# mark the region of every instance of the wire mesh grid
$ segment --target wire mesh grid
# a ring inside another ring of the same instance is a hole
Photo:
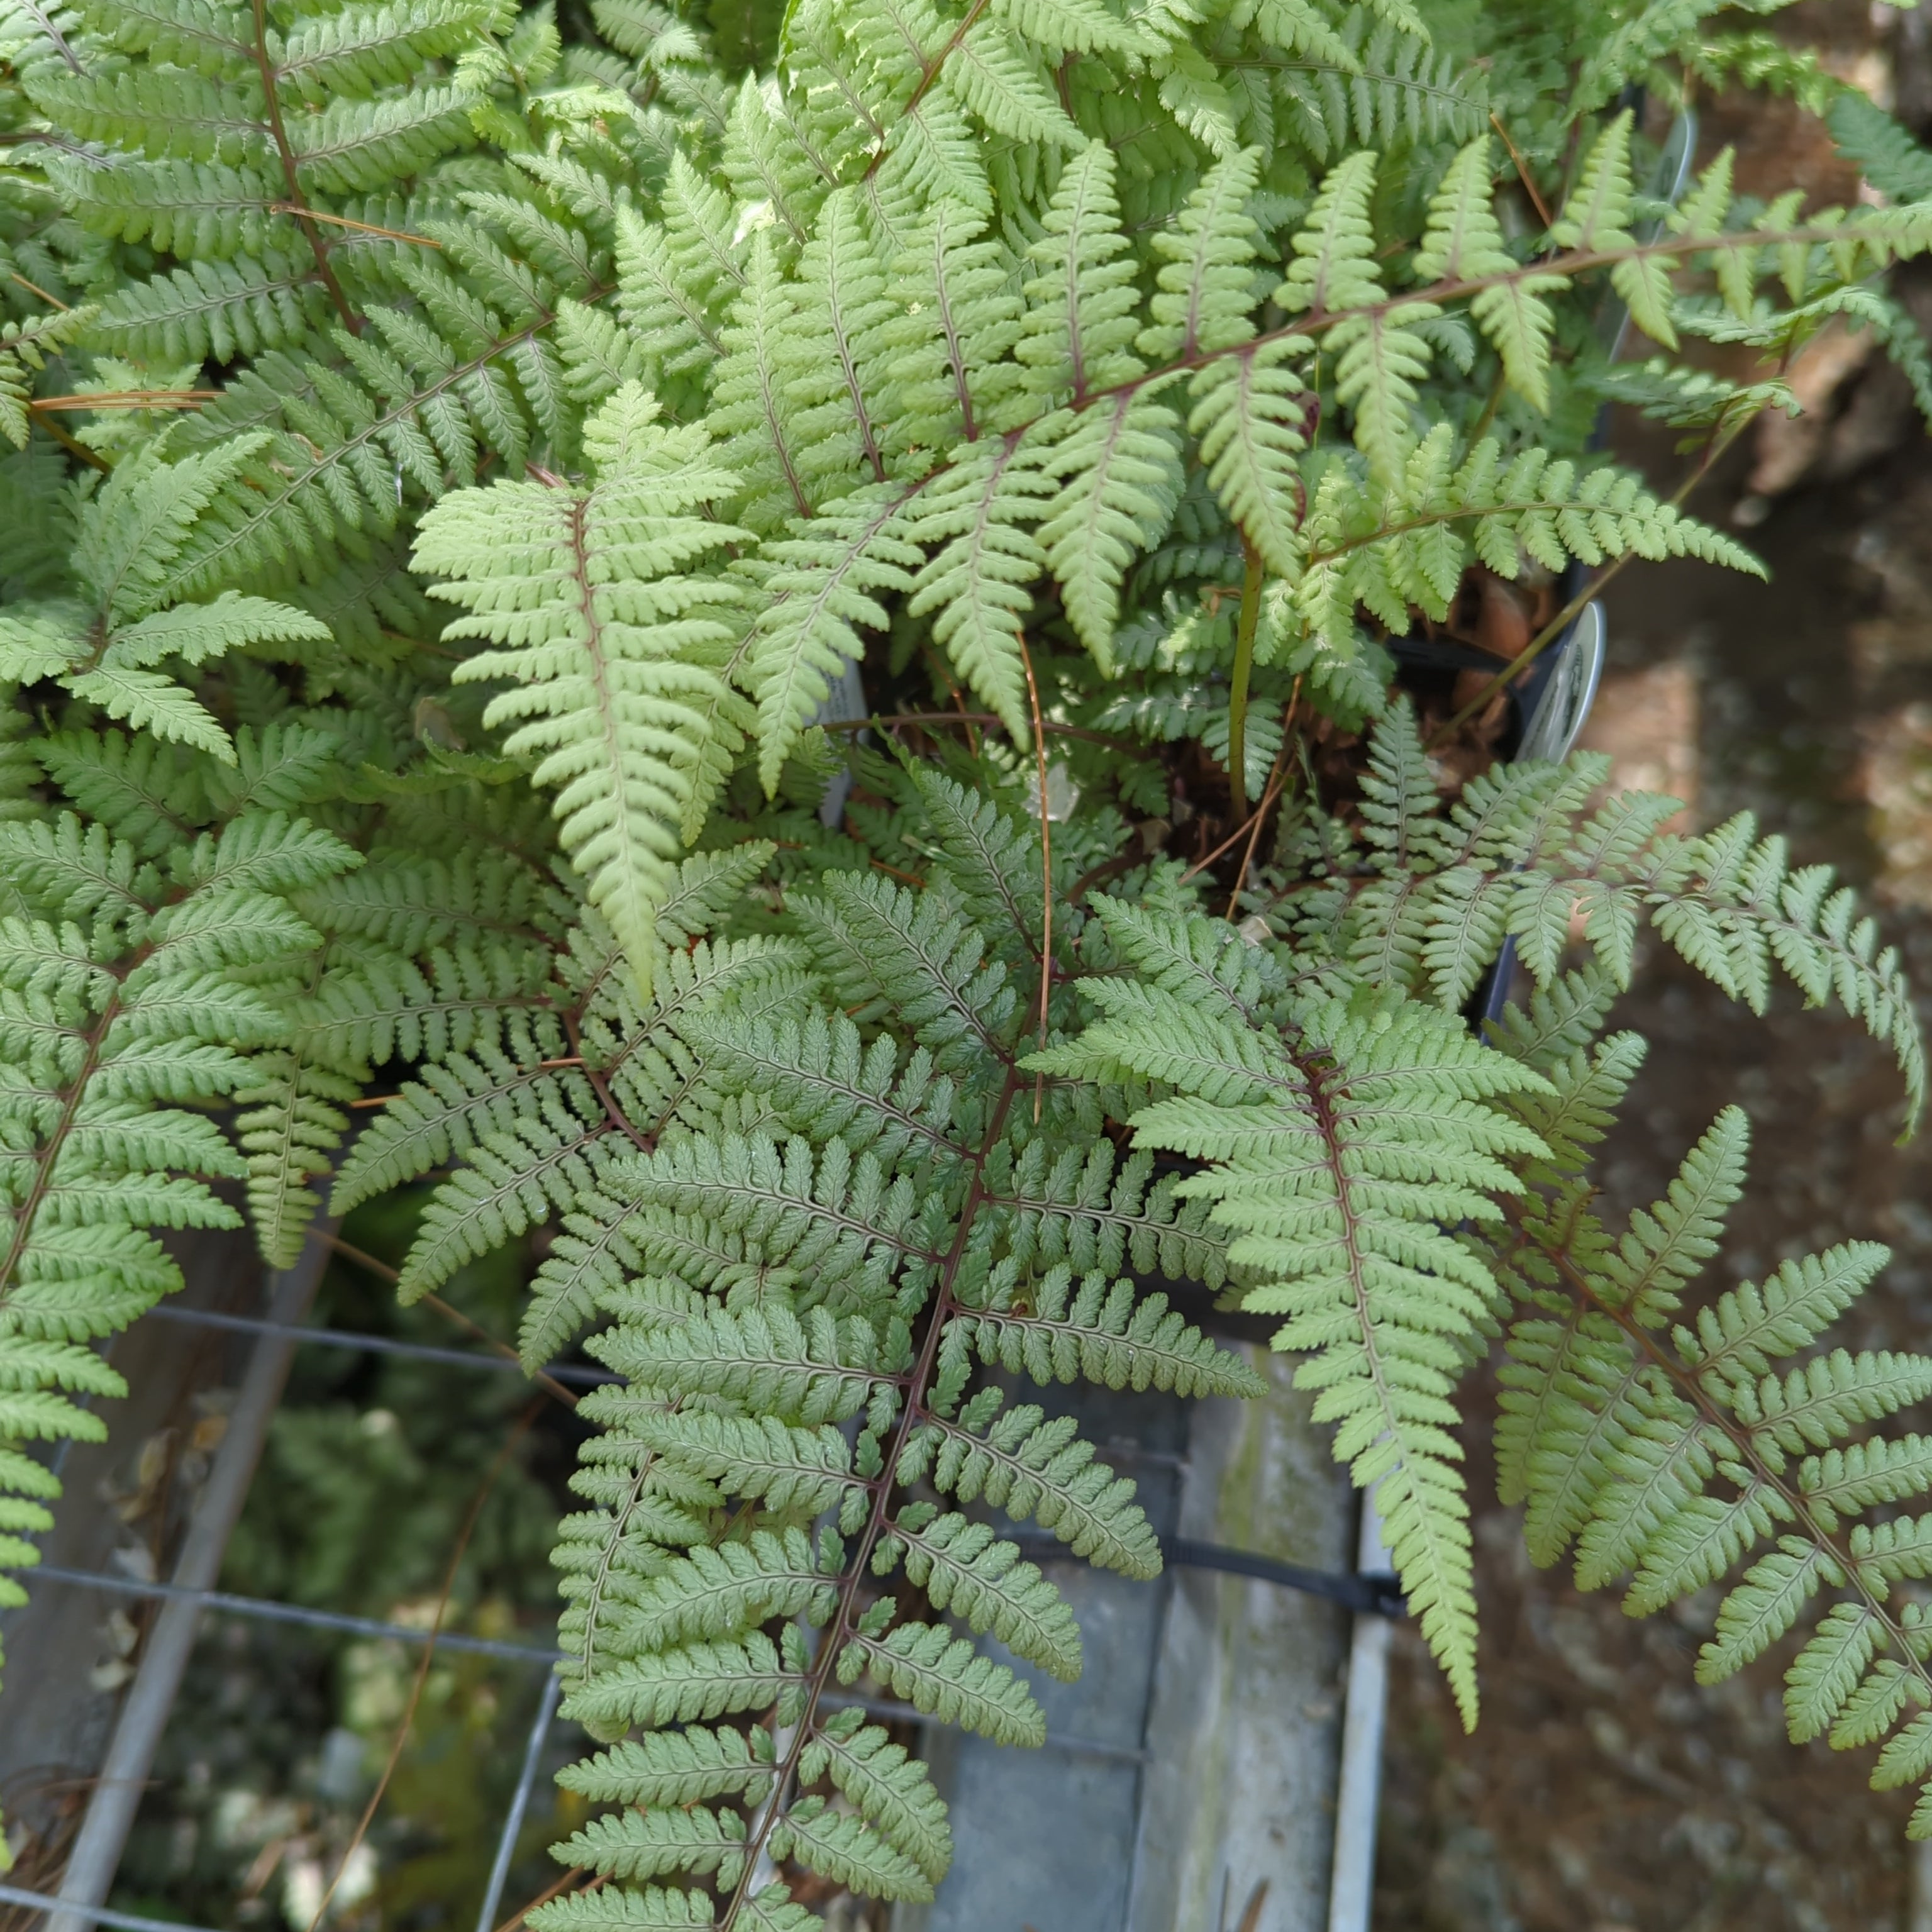
[[[418,1647],[433,1641],[439,1651],[479,1656],[545,1672],[514,1786],[495,1838],[477,1932],[493,1932],[557,1712],[562,1687],[554,1670],[566,1654],[550,1646],[375,1618],[199,1586],[43,1562],[31,1572],[35,1585],[181,1606],[198,1619],[203,1612]],[[164,1303],[142,1318],[254,1338],[256,1344],[320,1348],[409,1360],[462,1373],[524,1375],[520,1364],[508,1352],[439,1346],[352,1330]],[[166,1926],[170,1932],[219,1932],[220,1929],[122,1910],[103,1902],[111,1862],[94,1900],[79,1899],[0,1882],[0,1904],[44,1912],[50,1932],[76,1932],[94,1924],[140,1932]],[[1353,1576],[1329,1578],[1234,1552],[1174,1541],[1168,1557],[1183,1564],[1270,1576],[1270,1580],[1337,1595],[1365,1582]],[[1044,1742],[1046,1750],[1077,1757],[1140,1762],[1144,1751],[1050,1730]],[[916,1725],[925,1720],[911,1705],[847,1693],[832,1693],[827,1704],[860,1707],[876,1718]],[[559,1361],[543,1371],[548,1381],[567,1386],[593,1387],[618,1379],[604,1369]],[[1364,1608],[1391,1609],[1398,1606],[1365,1600]],[[1367,1587],[1387,1590],[1379,1578]]]
[[[204,1587],[43,1562],[30,1573],[34,1584],[180,1605],[197,1620],[204,1612],[418,1646],[433,1642],[439,1650],[482,1656],[545,1671],[534,1719],[524,1744],[518,1776],[494,1842],[488,1879],[477,1924],[479,1932],[493,1932],[557,1710],[562,1688],[554,1669],[565,1654],[553,1647],[436,1629]],[[521,1366],[511,1354],[423,1343],[358,1331],[164,1303],[142,1318],[253,1336],[257,1344],[314,1346],[406,1359],[465,1372],[523,1374]],[[91,1925],[126,1928],[126,1932],[219,1932],[219,1929],[124,1911],[102,1903],[50,1893],[0,1882],[0,1904],[44,1912],[50,1932],[76,1932]],[[608,1370],[560,1362],[544,1372],[552,1382],[590,1388],[616,1379]]]
[[[514,1786],[495,1836],[476,1932],[494,1932],[560,1702],[560,1650],[545,1645],[441,1628],[374,1617],[214,1588],[222,1550],[218,1547],[198,1580],[167,1580],[44,1561],[32,1571],[38,1587],[156,1602],[185,1626],[183,1657],[203,1613],[401,1644],[484,1658],[544,1673]],[[267,1316],[247,1316],[182,1304],[158,1305],[143,1320],[254,1340],[252,1374],[274,1352],[286,1362],[298,1346],[412,1360],[450,1375],[523,1376],[522,1365],[501,1342],[484,1346],[442,1346],[308,1321],[307,1298],[290,1304],[274,1290]],[[153,1723],[153,1737],[121,1798],[122,1824],[95,1859],[93,1878],[75,1888],[73,1858],[56,1894],[0,1882],[0,1904],[44,1912],[46,1932],[82,1932],[88,1926],[116,1926],[136,1932],[168,1925],[176,1932],[218,1932],[218,1928],[125,1912],[106,1903],[140,1792],[181,1681],[176,1672]],[[1226,1572],[1326,1598],[1378,1620],[1403,1613],[1395,1579],[1382,1573],[1330,1573],[1163,1533],[1160,1546],[1169,1566]],[[1147,1748],[1070,1733],[1050,1724],[1042,1742],[1049,1754],[1144,1768]],[[621,1378],[579,1362],[554,1362],[535,1378],[567,1403],[571,1388],[592,1388]],[[832,1693],[826,1704],[860,1708],[880,1720],[922,1726],[924,1715],[908,1704],[856,1693]],[[1110,1459],[1136,1462],[1184,1462],[1127,1439],[1110,1439]],[[1065,1555],[1053,1537],[1022,1532],[1016,1538],[1035,1560],[1048,1563]],[[316,1241],[308,1294],[313,1294],[328,1236]],[[253,1478],[253,1456],[233,1504],[236,1514]],[[76,1847],[84,1847],[100,1793],[98,1790]],[[280,1401],[280,1379],[276,1378],[268,1410]],[[334,1241],[350,1260],[364,1260],[358,1251]]]

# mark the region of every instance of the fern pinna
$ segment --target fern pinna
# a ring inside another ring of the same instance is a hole
[[[1644,1604],[1751,1557],[1733,1619],[1742,1658],[1808,1589],[1836,1591],[1797,1727],[1850,1742],[1916,1695],[1914,1626],[1886,1598],[1910,1532],[1842,1520],[1922,1488],[1912,1450],[1844,1446],[1918,1371],[1824,1355],[1773,1381],[1870,1260],[1862,1249],[1717,1303],[1678,1325],[1736,1135],[1613,1249],[1578,1177],[1636,1049],[1598,1040],[1646,921],[1719,987],[1754,1006],[1777,969],[1813,1003],[1836,1001],[1888,1042],[1917,1108],[1924,1084],[1910,998],[1850,896],[1746,820],[1693,837],[1663,832],[1670,801],[1592,798],[1588,762],[1480,776],[1445,805],[1436,767],[1391,688],[1390,638],[1450,630],[1472,586],[1552,601],[1571,566],[1690,556],[1762,566],[1592,445],[1606,400],[1684,431],[1706,466],[1761,412],[1794,399],[1780,370],[1821,327],[1876,330],[1928,403],[1924,349],[1884,274],[1932,243],[1932,164],[1818,62],[1698,0],[806,0],[728,74],[694,10],[592,0],[589,20],[497,0],[0,0],[0,828],[13,1274],[0,1280],[10,1530],[43,1522],[47,1470],[22,1444],[85,1413],[58,1394],[112,1379],[81,1345],[170,1285],[145,1228],[226,1214],[188,1170],[239,1182],[263,1252],[285,1262],[325,1198],[429,1190],[402,1291],[438,1288],[468,1258],[542,1232],[521,1342],[532,1366],[584,1332],[623,1378],[586,1454],[561,1546],[572,1704],[611,1748],[569,1774],[618,1808],[567,1854],[612,1880],[536,1923],[804,1924],[784,1873],[911,1897],[946,1856],[938,1802],[916,1762],[867,1721],[886,1694],[1020,1738],[1037,1728],[1024,1683],[974,1648],[996,1637],[1027,1668],[1068,1670],[1078,1646],[1063,1604],[980,1504],[1046,1524],[1078,1551],[1138,1574],[1151,1543],[1124,1488],[1017,1381],[1235,1390],[1246,1370],[1135,1286],[1158,1272],[1282,1316],[1359,1480],[1378,1481],[1410,1600],[1468,1712],[1474,1708],[1462,1371],[1509,1329],[1506,1464],[1549,1556],[1637,1569]],[[1825,116],[1874,193],[1846,208],[1736,192],[1734,158],[1710,158],[1674,207],[1643,191],[1654,158],[1630,88],[1775,87]],[[1490,1044],[1456,1016],[1507,940],[1540,983]],[[903,763],[835,714],[861,669],[923,749]],[[1764,366],[1722,376],[1686,360],[1688,339],[1757,351]],[[1608,305],[1626,308],[1656,352],[1618,362]],[[1340,787],[1311,748],[1360,746]]]

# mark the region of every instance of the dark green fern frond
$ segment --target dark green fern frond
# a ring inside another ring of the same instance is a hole
[[[0,1486],[17,1528],[48,1527],[44,1504],[59,1487],[22,1448],[33,1440],[104,1438],[105,1423],[69,1398],[123,1395],[125,1387],[84,1343],[118,1331],[182,1283],[179,1269],[151,1230],[238,1226],[242,1217],[206,1184],[244,1175],[244,1156],[209,1109],[249,1090],[292,1032],[295,998],[320,935],[296,914],[290,898],[355,864],[353,850],[320,828],[272,808],[215,809],[213,760],[161,751],[151,740],[119,740],[100,762],[72,748],[49,760],[80,797],[110,807],[126,837],[68,812],[0,821],[0,850],[13,908],[0,922],[0,1051],[12,1073],[0,1108],[6,1154],[0,1163]],[[8,1540],[8,1568],[38,1561],[31,1544]],[[256,1211],[257,1232],[272,1256],[283,1246],[276,1230]],[[0,1577],[6,1601],[23,1601],[18,1585]],[[243,740],[250,764],[262,748]]]

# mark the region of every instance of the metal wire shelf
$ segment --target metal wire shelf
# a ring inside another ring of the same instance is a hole
[[[202,1553],[208,1572],[206,1583],[166,1581],[43,1562],[28,1573],[31,1583],[160,1601],[187,1623],[176,1643],[184,1660],[204,1612],[420,1646],[544,1669],[546,1674],[511,1800],[495,1845],[478,1932],[491,1932],[556,1712],[562,1687],[554,1672],[564,1653],[549,1646],[439,1630],[218,1590],[212,1583],[231,1526],[220,1528],[215,1548]],[[305,1307],[320,1280],[326,1250],[319,1239],[298,1272],[309,1278],[299,1290],[293,1273],[274,1279],[267,1318],[162,1303],[141,1319],[253,1336],[257,1346],[248,1378],[258,1379],[268,1356],[285,1358],[297,1346],[316,1346],[420,1361],[440,1367],[522,1375],[522,1366],[511,1355],[420,1342],[288,1319]],[[0,1904],[42,1910],[48,1932],[76,1932],[94,1924],[144,1932],[221,1932],[221,1929],[160,1920],[118,1910],[105,1902],[140,1792],[106,1790],[104,1777],[57,1894],[0,1883]],[[592,1388],[617,1379],[607,1370],[578,1364],[555,1364],[545,1372],[550,1381]],[[75,1867],[104,1794],[111,1812],[90,1871],[76,1879]],[[146,1747],[150,1756],[172,1711],[179,1670],[164,1687]],[[271,1369],[259,1425],[280,1402],[280,1375]],[[254,1472],[252,1454],[233,1502],[236,1512]]]
[[[44,1562],[28,1573],[34,1583],[182,1605],[197,1619],[202,1612],[416,1645],[543,1668],[547,1673],[507,1811],[497,1836],[477,1932],[492,1932],[560,1700],[561,1686],[554,1670],[566,1654],[553,1647],[427,1628],[195,1586]],[[354,1330],[162,1304],[142,1318],[254,1336],[259,1346],[319,1346],[488,1372],[523,1374],[520,1364],[507,1355],[405,1340]],[[106,1904],[0,1883],[0,1904],[46,1912],[50,1932],[74,1932],[94,1924],[133,1932],[220,1932],[221,1929],[152,1918]],[[1229,1569],[1286,1586],[1334,1594],[1333,1585],[1360,1585],[1358,1578],[1335,1579],[1211,1546],[1177,1544],[1166,1553],[1182,1566]],[[1146,1754],[1121,1746],[1049,1731],[1044,1748],[1078,1756],[1138,1762]],[[925,1716],[910,1705],[841,1692],[826,1700],[890,1720],[922,1724]],[[620,1380],[608,1371],[578,1364],[554,1364],[544,1372],[551,1381],[587,1388]],[[1375,1606],[1400,1614],[1400,1600]]]
[[[363,1332],[309,1327],[164,1304],[152,1309],[145,1319],[159,1318],[262,1336],[286,1338],[298,1342],[322,1345],[359,1353],[377,1354],[522,1376],[522,1364],[510,1356],[409,1342]],[[577,1364],[552,1363],[540,1372],[552,1379],[570,1385],[590,1388],[607,1384],[622,1379],[611,1371]]]

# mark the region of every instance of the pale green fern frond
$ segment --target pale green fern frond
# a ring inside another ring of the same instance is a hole
[[[1180,1191],[1213,1201],[1214,1220],[1232,1231],[1229,1262],[1250,1272],[1244,1306],[1289,1317],[1276,1345],[1314,1352],[1297,1379],[1317,1390],[1316,1416],[1339,1423],[1335,1452],[1363,1485],[1376,1481],[1387,1533],[1408,1598],[1470,1720],[1474,1708],[1472,1563],[1450,1392],[1497,1294],[1491,1276],[1441,1226],[1498,1216],[1494,1196],[1519,1187],[1502,1156],[1534,1154],[1541,1143],[1486,1104],[1488,1096],[1540,1088],[1540,1076],[1482,1050],[1449,1016],[1424,1023],[1419,1010],[1326,997],[1297,1001],[1279,1043],[1198,992],[1191,1003],[1199,1034],[1198,1055],[1156,1046],[1180,1039],[1180,1012],[1165,1012],[1159,1027],[1108,1025],[1040,1063],[1066,1073],[1089,1052],[1101,1077],[1120,1065],[1178,1090],[1132,1116],[1136,1142],[1212,1163]]]
[[[768,791],[774,791],[784,765],[834,685],[865,654],[860,629],[883,630],[889,621],[880,593],[909,590],[924,554],[904,534],[915,515],[918,488],[888,483],[868,486],[821,507],[814,518],[794,520],[790,538],[768,540],[761,548],[758,573],[766,602],[754,630],[744,676],[759,702],[760,772]]]
[[[1826,1735],[1838,1749],[1883,1742],[1873,1780],[1879,1788],[1923,1779],[1931,1768],[1915,1687],[1924,1670],[1913,1616],[1896,1608],[1893,1587],[1932,1564],[1921,1517],[1863,1520],[1872,1508],[1916,1499],[1932,1484],[1932,1466],[1918,1438],[1860,1438],[1858,1431],[1919,1400],[1932,1383],[1932,1364],[1913,1357],[1838,1349],[1792,1363],[1853,1303],[1887,1258],[1885,1249],[1862,1243],[1786,1262],[1763,1286],[1742,1282],[1697,1311],[1694,1327],[1670,1321],[1682,1293],[1714,1250],[1715,1231],[1742,1179],[1742,1119],[1732,1110],[1690,1156],[1670,1196],[1614,1244],[1567,1180],[1522,1216],[1512,1282],[1528,1308],[1510,1328],[1498,1446],[1507,1492],[1528,1496],[1533,1556],[1552,1562],[1574,1540],[1585,1588],[1634,1570],[1626,1607],[1642,1614],[1730,1577],[1697,1668],[1700,1682],[1718,1682],[1761,1655],[1804,1619],[1816,1621],[1785,1676],[1786,1718],[1794,1741]],[[1932,1802],[1922,1795],[1910,1829],[1932,1832]]]
[[[692,514],[731,494],[737,479],[709,455],[704,433],[653,424],[647,398],[634,388],[618,392],[600,416],[608,436],[596,486],[586,493],[528,482],[452,496],[424,519],[416,546],[418,566],[441,579],[434,593],[471,610],[447,634],[484,638],[497,646],[464,661],[458,680],[506,679],[517,688],[492,700],[485,722],[514,724],[506,749],[538,758],[533,782],[557,789],[563,844],[587,880],[590,898],[616,932],[641,988],[649,992],[657,948],[655,909],[666,897],[679,849],[704,811],[708,720],[698,704],[719,700],[744,592],[724,579],[686,571],[746,532]],[[749,723],[740,707],[728,722]]]
[[[1033,529],[1044,516],[1054,486],[1042,468],[1038,451],[1017,435],[985,438],[963,446],[921,494],[914,530],[919,541],[934,547],[916,580],[908,608],[913,616],[932,616],[933,634],[970,688],[1002,720],[1021,743],[1030,737],[1022,652],[1024,626],[1034,602],[1033,586],[1047,569],[1048,555]]]

